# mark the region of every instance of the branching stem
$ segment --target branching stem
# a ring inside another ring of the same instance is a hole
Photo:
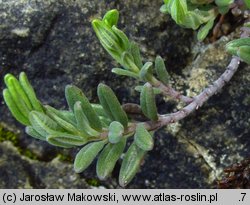
[[[174,99],[175,99],[185,102],[187,104],[191,103],[192,101],[193,103],[193,98],[186,96],[182,95],[181,93],[177,91],[169,85],[166,85],[161,82],[157,80],[156,79],[152,85],[153,86],[161,90],[163,95],[165,96],[169,96],[173,98]]]
[[[155,131],[158,129],[171,123],[174,123],[186,117],[194,111],[198,109],[212,96],[218,92],[223,88],[225,84],[229,82],[235,73],[238,69],[240,63],[240,59],[234,56],[231,60],[224,73],[208,87],[204,89],[201,93],[196,96],[192,98],[187,97],[182,95],[171,87],[165,85],[156,79],[153,80],[151,84],[155,87],[160,88],[165,96],[170,96],[176,99],[182,100],[182,101],[188,103],[185,107],[175,113],[160,115],[157,121],[151,121],[143,122],[145,127],[149,131]],[[131,103],[123,104],[123,108],[127,113],[136,114],[142,114],[142,112],[139,105]],[[136,126],[138,122],[130,123],[124,134],[129,134],[135,132]],[[241,38],[245,38],[250,36],[250,32],[249,29],[244,29],[243,27],[242,31]],[[100,134],[100,138],[106,138],[109,132],[105,131]],[[248,17],[247,21],[250,20]]]

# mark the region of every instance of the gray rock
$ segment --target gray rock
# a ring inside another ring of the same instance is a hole
[[[197,93],[223,72],[230,57],[224,53],[225,38],[213,45],[200,45],[195,47],[196,42],[192,31],[183,29],[178,26],[167,16],[159,13],[161,1],[138,0],[118,1],[105,1],[41,0],[6,0],[0,2],[0,90],[4,89],[3,80],[4,74],[10,72],[16,75],[22,71],[26,72],[39,97],[43,103],[63,109],[67,107],[64,95],[64,87],[68,84],[75,84],[81,88],[92,102],[97,102],[96,89],[99,82],[103,82],[111,86],[116,93],[121,102],[138,102],[138,94],[132,89],[138,83],[131,79],[116,76],[110,72],[111,68],[118,66],[108,55],[100,45],[91,27],[91,19],[102,16],[106,11],[112,8],[117,8],[121,14],[119,26],[124,30],[129,37],[140,44],[144,60],[153,61],[156,55],[161,55],[166,61],[169,71],[173,77],[174,87],[190,95]],[[241,66],[240,70],[228,85],[218,95],[213,97],[199,110],[184,120],[161,130],[156,133],[154,150],[149,152],[141,169],[128,188],[210,188],[214,186],[213,182],[221,176],[221,169],[233,162],[249,155],[249,106],[250,102],[249,89],[249,66]],[[52,160],[60,153],[74,157],[77,150],[69,151],[56,148],[27,136],[24,132],[24,128],[12,118],[0,94],[0,120],[19,133],[19,145],[24,149],[28,149],[35,153],[39,161],[31,161],[23,157],[10,146],[0,145],[0,149],[2,153],[13,153],[7,156],[3,154],[2,158],[11,162],[7,167],[4,163],[1,178],[1,188],[16,188],[29,186],[35,188],[82,188],[89,187],[86,181],[96,178],[94,164],[80,176],[73,173],[72,165]],[[120,161],[116,166],[111,178],[104,182],[96,182],[96,184],[110,188],[118,188],[117,179],[119,171]],[[165,102],[162,98],[157,98],[160,113],[172,112],[175,104],[171,101]],[[17,170],[22,170],[10,180],[11,172],[8,167],[17,166]],[[54,184],[56,178],[63,179]]]
[[[0,143],[0,188],[13,188],[17,189],[24,188],[83,188],[91,188],[85,180],[80,178],[79,175],[75,174],[72,170],[73,169],[71,164],[61,162],[56,158],[50,162],[43,162],[30,159],[20,155],[17,149],[9,142]]]

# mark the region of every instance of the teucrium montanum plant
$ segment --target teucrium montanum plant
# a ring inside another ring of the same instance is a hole
[[[102,20],[96,19],[92,21],[93,28],[104,49],[123,67],[111,69],[113,73],[120,75],[129,76],[137,79],[144,84],[134,88],[140,92],[140,105],[129,103],[121,105],[112,89],[106,85],[100,83],[97,90],[99,104],[92,104],[80,89],[73,85],[65,86],[65,96],[70,110],[59,110],[48,105],[43,105],[37,98],[35,93],[24,72],[19,74],[19,79],[10,74],[6,75],[4,79],[7,87],[3,92],[4,99],[12,114],[18,121],[26,126],[26,133],[37,139],[45,141],[55,146],[66,148],[81,147],[75,158],[74,168],[77,173],[83,172],[97,157],[96,173],[101,180],[105,180],[111,173],[124,152],[119,177],[119,184],[124,187],[131,181],[139,169],[142,161],[148,151],[152,150],[154,145],[153,133],[158,129],[185,117],[203,104],[207,99],[213,95],[228,82],[236,71],[240,61],[237,57],[233,57],[225,72],[208,88],[193,98],[182,95],[171,87],[169,83],[170,79],[163,60],[160,56],[156,57],[155,62],[142,62],[138,45],[128,39],[124,32],[117,28],[119,14],[117,10],[111,10],[105,14]],[[193,5],[209,4],[213,1],[195,1],[181,1],[165,1],[165,6],[161,9],[169,13],[178,24],[196,29],[202,24],[206,24],[215,18],[216,11],[209,5],[201,10],[195,9]],[[242,34],[244,38],[238,39],[227,44],[227,51],[249,63],[250,57],[250,41],[248,37],[250,24],[246,23]],[[185,106],[177,112],[163,115],[158,114],[155,99],[157,93],[183,102]],[[140,115],[146,121],[140,122],[133,119],[130,114]]]

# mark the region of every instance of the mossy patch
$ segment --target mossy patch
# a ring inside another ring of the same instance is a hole
[[[9,130],[0,124],[0,143],[6,141],[10,141],[18,150],[20,154],[28,158],[33,159],[33,160],[38,159],[37,155],[32,152],[31,150],[24,148],[21,147],[20,144],[18,136],[19,135]]]
[[[91,179],[93,178],[89,179],[86,179],[87,184],[94,187],[99,187],[101,184],[99,180],[95,179]]]
[[[10,141],[14,144],[13,145],[17,146],[18,144],[18,137],[15,133],[10,131],[6,129],[0,124],[0,143],[6,141]]]
[[[63,162],[67,162],[72,163],[73,162],[73,158],[68,154],[62,153],[58,153],[56,157],[56,158],[60,158],[58,159]]]

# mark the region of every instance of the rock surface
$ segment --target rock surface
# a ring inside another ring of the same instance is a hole
[[[97,101],[96,88],[99,82],[103,82],[111,86],[117,94],[121,102],[138,102],[138,94],[133,91],[136,82],[127,78],[123,78],[113,75],[110,71],[112,67],[117,66],[99,44],[91,28],[91,19],[102,16],[108,9],[117,8],[120,12],[120,26],[130,38],[138,42],[141,47],[144,60],[153,60],[156,55],[160,55],[166,59],[169,70],[173,78],[174,86],[190,95],[197,93],[223,72],[230,58],[224,51],[224,46],[228,38],[223,38],[213,45],[196,45],[195,35],[189,30],[185,30],[177,26],[167,17],[158,12],[162,1],[136,0],[120,1],[76,0],[46,0],[2,0],[0,6],[0,91],[4,88],[3,79],[4,74],[10,72],[16,75],[22,71],[26,72],[39,97],[44,104],[49,104],[58,108],[66,108],[66,102],[64,96],[64,87],[68,84],[73,83],[81,88],[93,103]],[[199,110],[184,120],[161,130],[156,133],[154,150],[149,153],[142,168],[128,188],[209,188],[214,187],[214,181],[221,177],[222,169],[234,162],[250,155],[249,127],[250,123],[250,115],[248,111],[250,106],[250,78],[249,73],[250,67],[243,64],[240,69],[229,84],[217,95],[213,97]],[[110,188],[118,188],[117,181],[119,169],[119,163],[116,167],[112,177],[108,181],[100,182],[96,178],[94,164],[80,176],[74,173],[71,163],[61,162],[57,160],[58,153],[74,156],[77,150],[69,152],[30,138],[23,132],[24,128],[12,118],[0,94],[0,122],[4,123],[5,128],[12,130],[18,134],[19,140],[18,146],[22,149],[29,149],[39,160],[31,160],[20,154],[15,147],[9,143],[0,143],[0,188],[90,188],[93,184]],[[158,99],[159,113],[164,113],[172,110],[174,103]]]

